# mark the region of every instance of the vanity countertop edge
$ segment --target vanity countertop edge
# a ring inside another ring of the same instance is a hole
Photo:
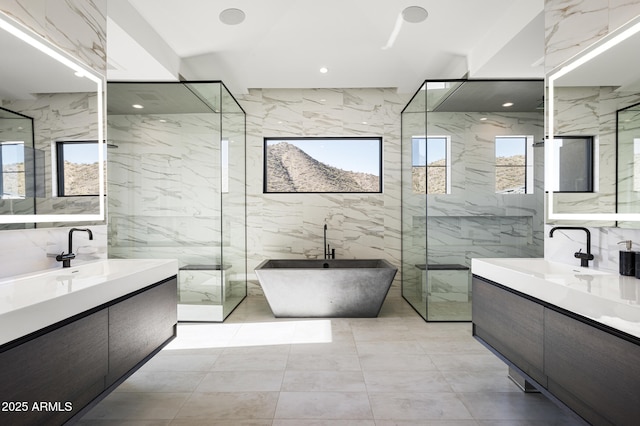
[[[176,275],[178,271],[178,261],[174,259],[108,259],[84,264],[69,268],[61,268],[7,278],[0,280],[0,345],[6,344],[49,326],[105,304]],[[118,271],[107,276],[103,280],[97,279],[88,284],[79,285],[73,290],[73,281],[65,281],[67,274],[86,268],[92,268],[99,264],[119,266]],[[66,285],[69,289],[64,292],[51,293],[50,297],[40,291],[34,291],[33,300],[24,300],[25,288],[30,284],[39,284],[57,279],[62,286]],[[23,300],[16,302],[18,290]]]
[[[640,339],[640,278],[619,275],[613,272],[562,264],[537,258],[533,259],[519,258],[473,258],[472,263],[472,274],[494,282],[520,293],[570,312]],[[538,266],[544,266],[543,264],[566,267],[568,274],[545,274],[532,271]],[[636,296],[633,300],[623,293],[623,289],[631,289]],[[527,263],[533,267],[519,268],[520,262],[523,266]]]

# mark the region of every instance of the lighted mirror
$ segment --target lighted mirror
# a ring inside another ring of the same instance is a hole
[[[0,229],[26,228],[36,223],[44,226],[77,222],[98,222],[104,220],[103,77],[88,67],[75,60],[40,36],[0,12],[0,51],[4,59],[0,71],[0,144],[2,197],[0,203]],[[91,195],[69,192],[70,196],[59,196],[57,189],[58,174],[56,146],[61,141],[68,142],[93,141],[87,159],[76,160],[89,166],[78,170],[92,169],[92,174],[83,176],[85,181],[91,181]]]
[[[547,125],[548,137],[545,143],[545,186],[547,193],[547,221],[552,222],[565,220],[587,222],[592,226],[610,226],[620,221],[640,221],[640,201],[625,201],[625,207],[621,208],[618,202],[617,145],[616,117],[618,111],[640,102],[640,54],[640,19],[635,19],[602,39],[557,68],[547,75],[548,90]],[[574,146],[566,152],[578,150],[582,152],[579,163],[569,163],[566,155],[562,156],[558,146],[563,144],[566,150],[569,139],[592,140],[592,148]],[[585,166],[590,148],[593,156],[593,175],[579,166]],[[632,180],[633,166],[621,177],[626,181]],[[633,151],[634,138],[640,137],[636,135],[629,138],[627,151]],[[638,196],[636,191],[627,193],[626,198]],[[564,192],[558,185],[561,181],[566,185]],[[565,189],[582,188],[573,192]],[[589,179],[593,180],[589,191]]]
[[[617,191],[617,204],[619,213],[629,213],[640,212],[640,103],[638,103],[618,111],[616,120],[617,126],[618,168]]]

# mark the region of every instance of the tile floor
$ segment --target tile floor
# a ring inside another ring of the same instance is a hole
[[[436,425],[445,426],[498,425],[537,426],[582,424],[540,395],[523,393],[507,377],[507,366],[472,338],[470,323],[425,323],[402,298],[389,295],[379,317],[371,319],[274,319],[264,297],[250,295],[223,324],[180,324],[177,339],[83,417],[79,425],[158,426],[162,425],[343,426]]]

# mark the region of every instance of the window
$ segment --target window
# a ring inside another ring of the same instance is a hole
[[[0,164],[2,168],[0,175],[0,187],[2,195],[1,199],[18,199],[26,197],[25,164],[24,151],[24,142],[12,142],[8,141],[0,143]]]
[[[61,197],[66,196],[85,196],[90,195],[94,196],[99,195],[99,160],[98,145],[97,141],[65,141],[56,143],[57,187],[57,195]]]
[[[309,138],[264,138],[264,193],[382,193],[382,137],[311,137]]]
[[[450,137],[446,136],[433,136],[421,137],[417,136],[412,138],[412,188],[414,193],[426,194],[447,194],[451,193],[450,186]]]
[[[557,180],[553,182],[552,189],[555,192],[593,192],[594,148],[594,141],[592,136],[562,136],[560,137],[555,137],[553,142],[555,151],[556,169],[556,176]]]
[[[531,160],[533,152],[532,144],[533,140],[533,136],[499,136],[495,138],[495,187],[496,193],[507,194],[522,194],[533,193],[533,165]]]

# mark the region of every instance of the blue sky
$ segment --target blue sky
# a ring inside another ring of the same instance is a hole
[[[413,151],[412,156],[412,160],[413,166],[423,166],[427,163],[431,163],[446,158],[446,138],[442,137],[429,137],[429,143],[425,144],[425,138],[412,138],[412,147]]]
[[[19,143],[7,143],[2,145],[2,164],[11,164],[20,163],[24,162],[24,148],[23,144]]]
[[[87,164],[91,164],[98,161],[98,156],[97,143],[66,143],[64,146],[64,155],[65,161],[69,161],[74,163]]]
[[[273,139],[266,142],[271,145],[281,142],[286,142],[296,146],[315,159],[321,162],[331,166],[350,171],[367,173],[379,176],[380,172],[380,143],[379,139],[312,139],[290,140],[286,139],[280,140]]]
[[[496,139],[496,157],[510,157],[516,155],[526,155],[526,137],[500,137]]]

